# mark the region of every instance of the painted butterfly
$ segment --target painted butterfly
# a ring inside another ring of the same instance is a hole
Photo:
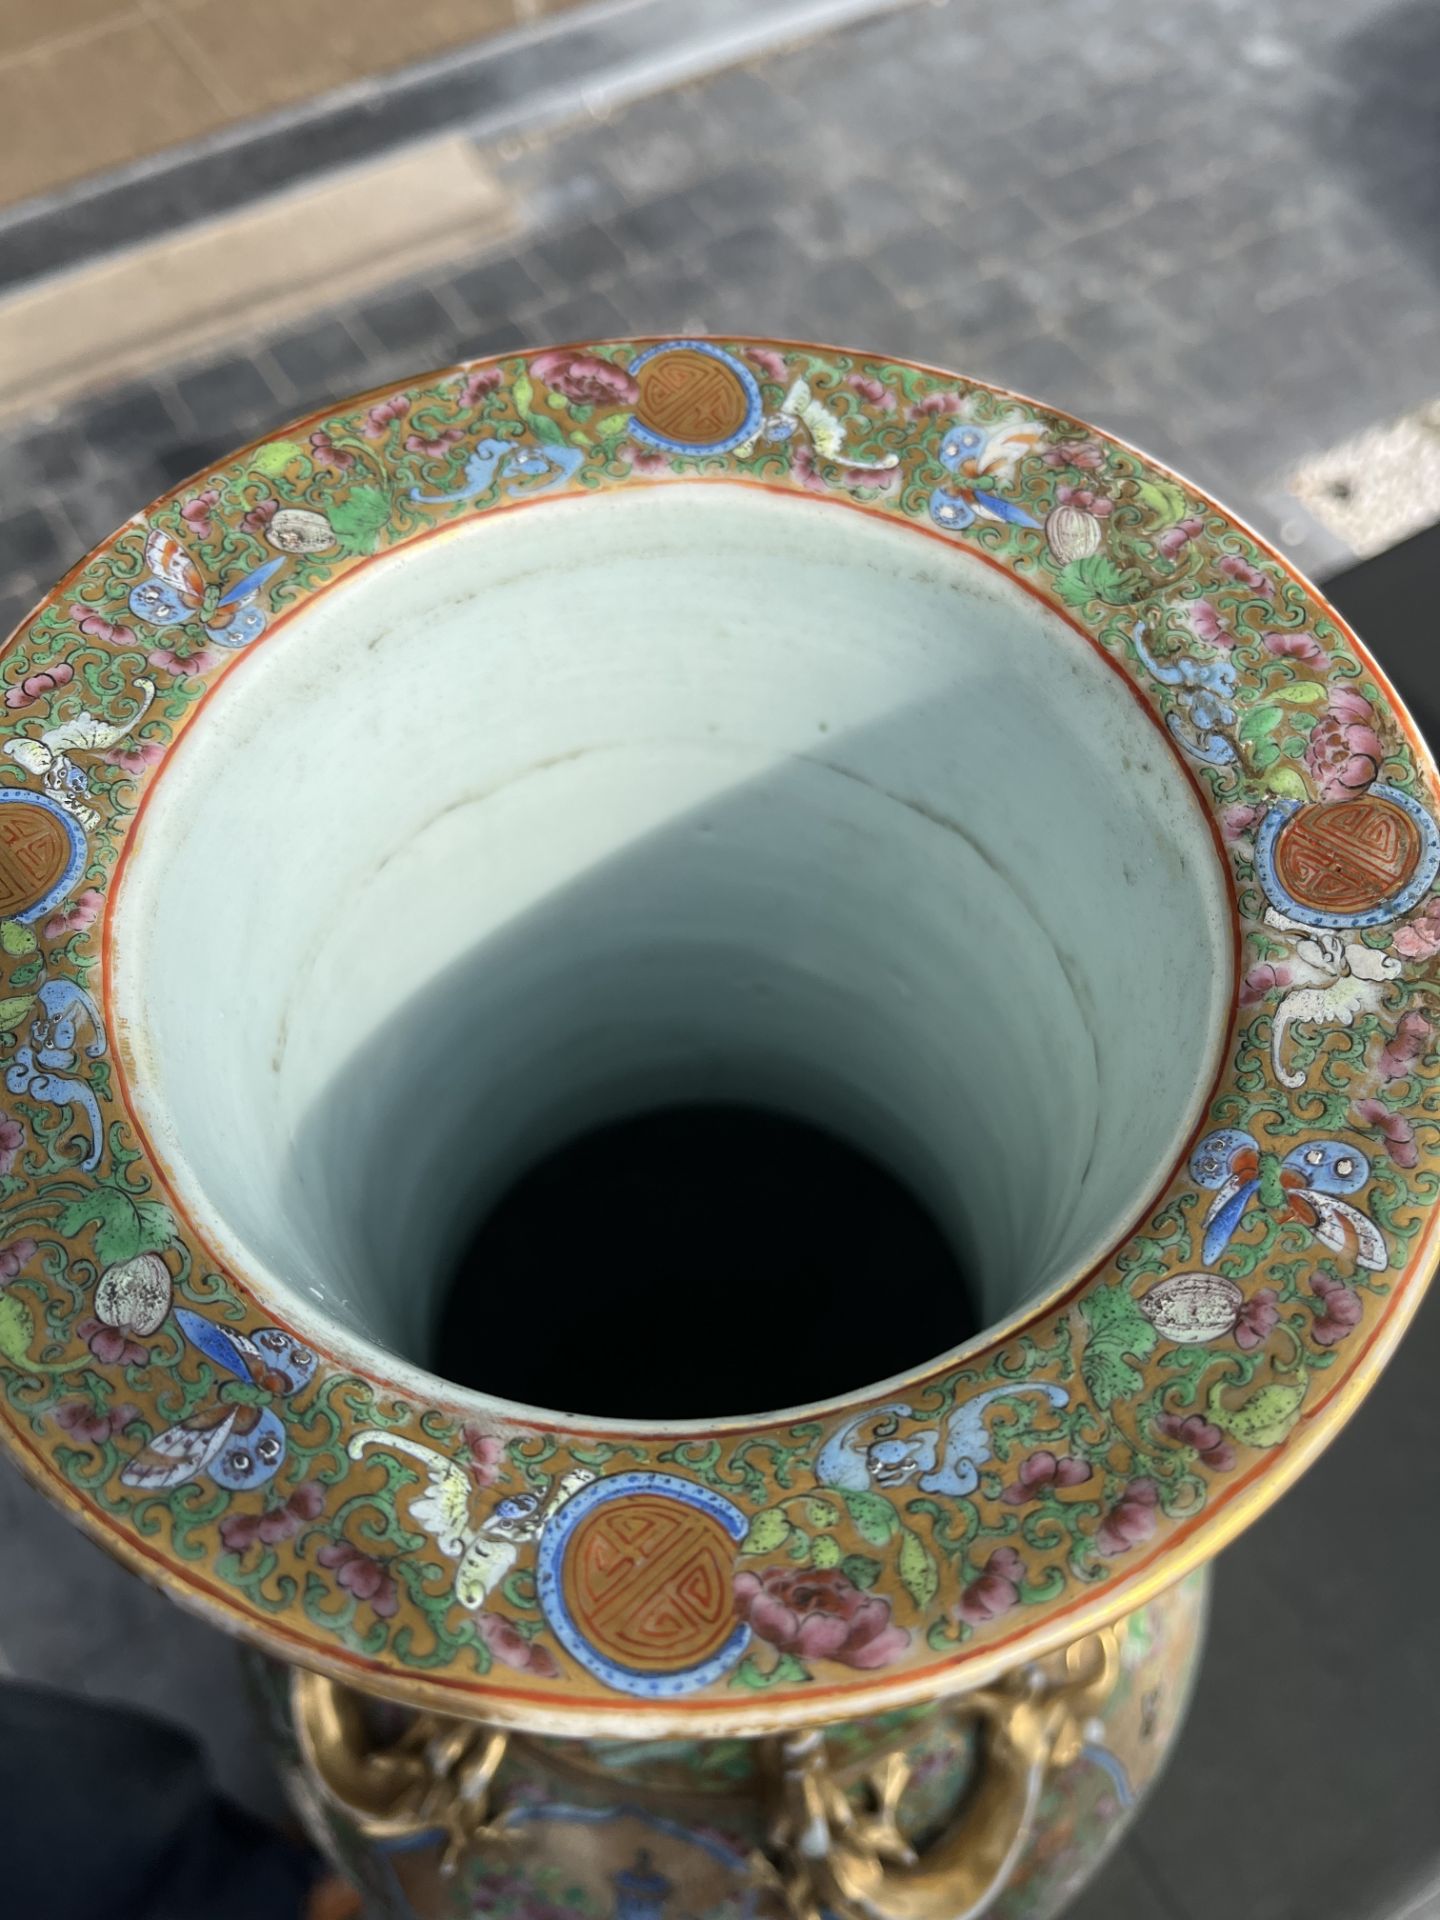
[[[958,486],[943,485],[933,491],[928,505],[932,520],[947,531],[960,531],[974,524],[977,518],[1035,528],[1041,524],[1023,507],[977,483],[987,480],[1009,482],[1021,457],[1035,450],[1044,439],[1044,427],[1020,414],[1011,414],[987,429],[973,424],[956,424],[947,431],[939,451],[940,463],[957,476]]]
[[[286,1457],[285,1427],[271,1407],[244,1402],[234,1404],[218,1399],[157,1435],[121,1470],[121,1480],[132,1488],[169,1489],[205,1475],[221,1487],[237,1492],[255,1490],[272,1480]],[[285,1398],[302,1390],[314,1376],[318,1357],[279,1327],[261,1327],[250,1336],[222,1327],[187,1309],[176,1308],[175,1317],[190,1345],[239,1380]]]
[[[246,645],[265,631],[267,612],[253,603],[261,587],[287,562],[284,554],[266,561],[217,594],[208,585],[202,572],[181,541],[163,531],[154,528],[147,534],[144,552],[149,574],[131,589],[128,604],[133,615],[154,625],[166,628],[198,618],[211,641],[234,650]]]
[[[1354,1239],[1358,1265],[1376,1273],[1388,1267],[1388,1255],[1383,1236],[1368,1215],[1343,1197],[1358,1193],[1370,1179],[1370,1162],[1361,1151],[1330,1138],[1308,1142],[1281,1156],[1262,1150],[1254,1136],[1241,1129],[1223,1128],[1211,1132],[1195,1147],[1189,1167],[1193,1180],[1216,1193],[1204,1221],[1203,1260],[1209,1266],[1223,1253],[1250,1209],[1258,1204],[1281,1222],[1295,1221],[1306,1227],[1322,1245],[1337,1253],[1347,1251],[1347,1230]]]

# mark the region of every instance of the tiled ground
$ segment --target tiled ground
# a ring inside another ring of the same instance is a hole
[[[1342,556],[1284,496],[1282,475],[1316,450],[1432,401],[1440,387],[1440,8],[1419,0],[1197,0],[1158,9],[1137,0],[1028,0],[1006,7],[918,7],[497,158],[527,218],[518,246],[268,338],[236,341],[218,360],[97,399],[63,418],[19,422],[0,442],[0,629],[92,540],[221,449],[320,400],[467,354],[588,335],[709,328],[839,339],[967,368],[1076,409],[1172,458],[1325,573]],[[1304,1484],[1221,1562],[1213,1652],[1190,1733],[1138,1834],[1076,1910],[1077,1920],[1325,1920],[1434,1915],[1436,1858],[1435,1454],[1420,1426],[1440,1357],[1440,1303],[1432,1303],[1373,1402]],[[0,1646],[21,1669],[196,1715],[200,1691],[224,1776],[253,1798],[266,1790],[238,1703],[230,1651],[121,1575],[13,1479],[0,1474]],[[1419,710],[1440,711],[1437,683],[1401,622],[1373,636]],[[1362,1513],[1369,1550],[1337,1557],[1338,1522]]]

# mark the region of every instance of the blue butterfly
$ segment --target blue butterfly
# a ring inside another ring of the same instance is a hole
[[[218,1398],[156,1436],[121,1471],[124,1484],[145,1489],[171,1489],[205,1474],[219,1486],[235,1492],[252,1491],[270,1482],[286,1457],[286,1435],[278,1415],[268,1406],[230,1403]],[[187,1309],[176,1309],[175,1317],[188,1342],[218,1366],[240,1380],[286,1398],[301,1391],[314,1377],[318,1357],[279,1327],[262,1327],[249,1336],[221,1326]]]
[[[132,588],[127,601],[134,616],[163,628],[199,619],[210,639],[234,651],[258,637],[268,623],[265,610],[252,604],[261,587],[285,564],[285,555],[264,562],[220,593],[206,613],[207,587],[199,567],[179,540],[156,528],[147,534],[144,552],[149,574]]]
[[[1372,1172],[1365,1154],[1332,1138],[1307,1142],[1282,1157],[1261,1149],[1253,1134],[1239,1129],[1223,1128],[1211,1132],[1194,1148],[1189,1169],[1197,1184],[1217,1194],[1205,1217],[1202,1256],[1208,1266],[1221,1256],[1253,1205],[1261,1206],[1280,1222],[1300,1222],[1329,1250],[1342,1254],[1347,1248],[1347,1228],[1355,1241],[1357,1264],[1373,1272],[1384,1271],[1389,1261],[1383,1236],[1367,1214],[1344,1198],[1362,1191]]]
[[[930,518],[945,531],[962,531],[980,518],[1038,529],[1041,523],[1017,503],[975,483],[982,480],[1011,481],[1020,458],[1033,451],[1044,440],[1044,427],[1020,414],[1012,414],[986,428],[971,424],[954,425],[947,431],[938,453],[942,465],[959,479],[959,486],[943,485],[932,492],[929,503]]]

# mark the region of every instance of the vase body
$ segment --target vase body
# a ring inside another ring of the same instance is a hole
[[[255,1659],[253,1673],[273,1751],[311,1838],[362,1892],[367,1920],[456,1920],[479,1913],[523,1920],[741,1920],[742,1915],[792,1920],[796,1898],[765,1865],[777,1804],[765,1737],[678,1740],[510,1738],[491,1789],[486,1828],[448,1862],[444,1828],[380,1838],[368,1813],[349,1803],[324,1754],[317,1758],[304,1720],[306,1678],[281,1663]],[[1209,1574],[1201,1570],[1129,1614],[1113,1629],[1116,1660],[1101,1697],[1085,1717],[1079,1750],[1049,1769],[1018,1852],[982,1908],[996,1920],[1045,1920],[1058,1913],[1114,1847],[1173,1749],[1196,1675],[1204,1630]],[[860,1819],[873,1810],[884,1770],[903,1770],[904,1785],[893,1805],[894,1827],[923,1863],[928,1845],[964,1817],[987,1766],[986,1738],[965,1695],[829,1726],[823,1734],[827,1771]],[[367,1707],[369,1734],[381,1752],[403,1736],[411,1712],[377,1700]],[[960,1889],[953,1913],[977,1912]],[[1045,1662],[1053,1675],[1064,1667],[1064,1652]]]

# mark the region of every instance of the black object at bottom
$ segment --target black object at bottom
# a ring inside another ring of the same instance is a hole
[[[668,1108],[613,1123],[567,1144],[527,1173],[485,1220],[459,1266],[441,1313],[430,1365],[455,1383],[543,1408],[623,1419],[696,1419],[759,1412],[843,1394],[935,1357],[977,1330],[965,1278],[941,1231],[915,1197],[887,1170],[845,1141],[804,1122],[740,1105]]]

